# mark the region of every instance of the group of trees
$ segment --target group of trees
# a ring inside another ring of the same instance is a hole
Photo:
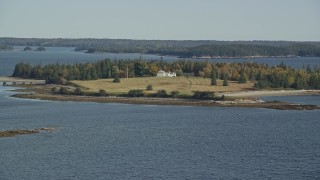
[[[162,89],[154,93],[150,93],[146,94],[145,95],[144,90],[140,89],[131,89],[126,96],[133,97],[159,97],[163,98],[170,97],[176,98],[178,97],[189,98],[206,100],[210,100],[217,99],[215,100],[219,100],[223,99],[221,98],[216,97],[214,92],[210,91],[193,91],[193,95],[192,96],[180,95],[180,92],[178,91],[172,91],[168,94],[166,90]]]
[[[35,51],[45,51],[46,49],[47,48],[41,46],[37,48],[36,47]],[[33,49],[31,47],[27,46],[22,50],[25,51],[32,51]]]
[[[320,67],[312,67],[308,66],[304,69],[296,69],[288,67],[282,63],[278,66],[270,67],[268,65],[251,62],[239,63],[224,63],[203,61],[181,60],[171,62],[159,60],[146,61],[141,59],[133,60],[116,60],[112,61],[108,59],[96,62],[70,65],[62,64],[38,65],[33,66],[27,63],[17,63],[12,76],[17,77],[42,79],[46,79],[46,83],[53,83],[62,84],[66,81],[73,80],[94,80],[100,78],[114,78],[114,82],[119,82],[120,78],[135,77],[156,76],[157,72],[160,70],[176,72],[178,76],[194,76],[204,78],[211,78],[211,84],[216,86],[216,80],[219,79],[224,80],[224,85],[228,85],[228,81],[237,81],[240,83],[245,83],[248,81],[255,82],[255,88],[287,88],[306,89],[310,88],[315,89],[320,89]]]
[[[295,44],[284,46],[257,45],[253,44],[228,44],[226,45],[222,44],[214,45],[186,46],[169,46],[163,45],[157,46],[153,45],[145,46],[126,46],[124,47],[120,45],[104,46],[84,47],[80,47],[76,48],[76,51],[84,50],[89,53],[101,52],[124,53],[142,53],[153,54],[170,55],[177,56],[185,58],[190,58],[205,57],[209,58],[226,57],[232,57],[236,58],[243,57],[272,57],[303,56],[301,57],[310,56],[314,57],[316,56],[320,57],[320,46],[318,45],[305,43],[305,44],[298,43]]]
[[[184,41],[172,40],[141,40],[119,39],[67,39],[55,38],[51,39],[35,38],[0,38],[0,49],[9,49],[6,47],[18,46],[34,46],[43,47],[41,46],[50,47],[50,46],[57,47],[76,47],[75,51],[84,51],[89,53],[100,52],[123,53],[145,53],[167,55],[173,55],[183,57],[237,57],[260,56],[320,56],[320,42],[305,42],[283,41],[216,41],[212,40],[194,41],[188,40]]]
[[[228,45],[204,45],[193,47],[181,49],[182,48],[171,48],[150,50],[146,53],[155,54],[172,55],[189,58],[192,57],[206,57],[210,58],[221,57],[262,57],[260,56],[267,57],[290,56],[320,56],[320,47],[316,45],[310,44],[295,44],[288,46],[275,46],[263,45],[241,44],[232,44]]]

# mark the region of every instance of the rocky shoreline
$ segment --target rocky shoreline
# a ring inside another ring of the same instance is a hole
[[[222,92],[217,93],[218,96],[223,96],[227,97],[224,101],[203,100],[193,99],[173,98],[139,97],[129,97],[107,96],[95,96],[73,95],[68,95],[54,94],[51,92],[52,86],[48,85],[24,85],[23,88],[25,89],[15,90],[21,93],[12,95],[12,97],[28,99],[48,100],[53,101],[66,101],[85,102],[108,103],[136,104],[155,105],[168,105],[191,106],[199,106],[222,107],[234,107],[257,108],[263,108],[281,110],[320,110],[320,106],[314,105],[293,104],[291,103],[275,101],[269,101],[267,102],[257,99],[258,96],[279,95],[283,96],[286,95],[320,95],[320,90],[293,90],[289,91],[285,90],[275,91],[249,91],[241,92],[243,91],[229,93],[227,92],[222,93]]]
[[[12,130],[0,131],[0,138],[5,137],[13,137],[18,135],[22,135],[31,134],[40,133],[42,131],[51,132],[55,130],[54,128],[38,128],[40,129],[36,129],[28,130],[29,129],[23,130]]]
[[[125,97],[127,98],[121,97],[105,97],[83,96],[63,95],[49,94],[35,93],[30,94],[16,94],[12,97],[31,99],[47,100],[56,101],[67,101],[86,102],[109,103],[137,104],[154,105],[170,105],[193,106],[199,106],[222,107],[234,107],[257,108],[263,108],[281,110],[320,110],[320,106],[314,105],[307,105],[295,104],[283,102],[276,101],[266,102],[259,100],[247,100],[237,99],[233,101],[223,101],[201,100],[188,99],[170,98],[151,98],[141,97],[137,98]]]

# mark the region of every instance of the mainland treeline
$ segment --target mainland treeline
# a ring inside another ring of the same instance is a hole
[[[181,57],[188,57],[186,58],[195,57],[215,58],[234,57],[234,58],[241,57],[282,57],[299,56],[304,57],[311,56],[315,57],[316,56],[320,56],[320,47],[310,44],[299,44],[287,46],[275,46],[261,45],[239,44],[234,44],[230,45],[204,45],[190,48],[182,49],[172,48],[153,50],[148,51],[147,53],[154,54],[173,55]]]
[[[320,42],[305,42],[283,41],[224,41],[204,40],[200,41],[182,40],[141,40],[119,39],[65,39],[57,38],[53,39],[31,38],[0,38],[0,44],[11,46],[30,46],[47,47],[51,46],[56,47],[75,47],[75,51],[82,51],[90,53],[100,52],[121,53],[145,53],[149,54],[172,55],[186,58],[197,57],[214,58],[225,57],[229,58],[236,57],[234,58],[243,57],[277,57],[282,56],[286,57],[291,56],[300,56],[304,57],[313,56],[320,56]]]
[[[287,66],[282,63],[277,66],[270,67],[264,64],[258,64],[253,62],[237,63],[232,63],[204,62],[188,60],[181,60],[170,62],[160,60],[146,61],[141,59],[133,60],[116,60],[112,61],[107,59],[102,61],[80,64],[69,65],[63,64],[37,65],[31,65],[27,63],[20,63],[16,64],[13,75],[15,77],[45,79],[47,83],[51,83],[62,84],[68,81],[75,80],[95,80],[99,78],[122,78],[145,77],[156,76],[157,72],[160,70],[176,72],[177,76],[194,76],[204,78],[220,79],[226,81],[237,81],[240,83],[245,83],[248,81],[254,82],[256,88],[283,88],[306,89],[320,89],[320,67],[312,67],[308,66],[303,69],[295,69]]]

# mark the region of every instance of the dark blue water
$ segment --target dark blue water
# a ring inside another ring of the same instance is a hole
[[[0,180],[23,179],[169,179],[320,179],[320,111],[285,111],[262,109],[206,107],[129,105],[69,102],[57,102],[16,99],[8,97],[13,93],[4,91],[7,87],[0,86],[0,130],[15,129],[32,129],[42,127],[54,127],[58,129],[54,132],[49,132],[5,138],[0,138]]]
[[[53,133],[45,132],[37,134],[0,139],[0,179],[152,179],[320,179],[320,174],[320,111],[281,111],[264,109],[157,106],[63,102],[57,102],[17,99],[9,97],[12,93],[7,91],[10,87],[0,86],[0,130],[17,129],[33,129],[43,127],[53,127],[58,129]],[[25,52],[21,50],[25,47],[15,47],[15,51],[0,51],[0,75],[11,75],[15,64],[19,62],[28,62],[32,64],[48,64],[57,62],[70,64],[101,60],[106,58],[115,59],[135,59],[141,57],[145,59],[161,59],[157,55],[103,53],[99,54],[88,54],[80,52],[73,52],[74,48],[49,48],[44,52]],[[250,61],[272,65],[277,65],[282,61],[288,65],[298,68],[308,65],[319,65],[320,58],[268,58],[264,59],[229,59],[208,60],[219,62],[239,62]],[[319,96],[296,96],[294,97],[264,97],[265,100],[277,100],[305,104],[320,104]],[[176,57],[164,57],[164,60],[176,60]]]
[[[47,50],[43,52],[31,51],[23,51],[24,47],[20,46],[16,46],[13,51],[0,51],[0,76],[8,76],[12,74],[14,69],[15,64],[22,62],[26,62],[30,63],[34,65],[39,64],[46,64],[61,63],[70,64],[90,62],[102,60],[107,58],[112,59],[136,59],[141,58],[147,60],[160,60],[162,56],[155,55],[124,53],[125,54],[105,53],[101,53],[91,54],[80,52],[75,52],[74,48],[62,47],[46,47]],[[287,65],[296,68],[301,68],[310,65],[311,67],[316,66],[320,67],[320,57],[311,57],[309,58],[266,58],[244,59],[192,59],[200,61],[221,62],[254,62],[263,64],[267,64],[270,66],[278,65],[282,62]],[[164,56],[163,60],[168,61],[172,61],[179,59],[177,57],[169,56]]]

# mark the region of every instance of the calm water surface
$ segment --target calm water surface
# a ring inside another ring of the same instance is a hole
[[[320,179],[320,111],[285,111],[262,109],[176,106],[158,106],[90,103],[68,102],[57,102],[17,99],[9,97],[12,92],[4,91],[10,88],[0,86],[0,130],[15,129],[32,129],[42,127],[56,127],[57,131],[50,133],[46,132],[0,139],[0,179],[78,179]]]
[[[157,106],[66,102],[58,102],[17,99],[10,97],[9,87],[0,86],[0,130],[19,129],[33,129],[43,127],[53,127],[58,129],[53,133],[48,132],[0,139],[0,180],[23,179],[154,179],[320,179],[320,111],[284,111],[261,109],[175,106]],[[15,47],[15,51],[0,51],[0,75],[11,75],[15,64],[19,62],[28,62],[32,64],[48,64],[57,62],[70,64],[101,60],[106,58],[115,59],[135,59],[141,57],[145,59],[162,59],[157,55],[103,53],[99,54],[88,54],[80,52],[73,52],[74,48],[49,48],[44,52],[25,52],[21,50],[25,47]],[[219,62],[239,62],[250,61],[272,65],[277,65],[282,61],[286,64],[296,68],[300,68],[307,65],[319,65],[320,58],[269,58],[263,59],[209,60]],[[304,104],[320,104],[319,96],[298,96],[296,97],[265,97],[265,100],[278,100]],[[164,60],[176,60],[176,57],[164,57]]]

